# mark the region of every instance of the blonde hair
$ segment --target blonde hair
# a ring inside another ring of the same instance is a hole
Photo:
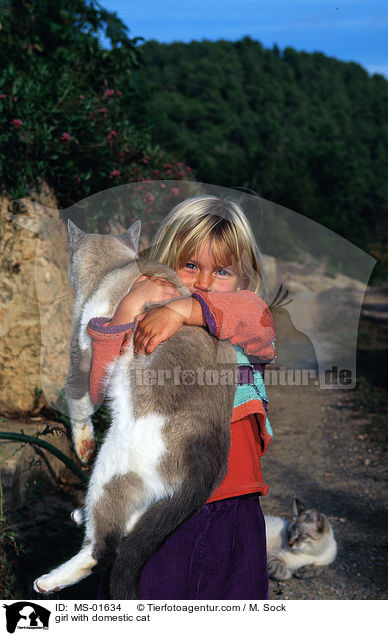
[[[263,276],[260,254],[247,218],[238,204],[230,200],[223,200],[211,195],[201,195],[183,201],[173,208],[164,220],[153,238],[150,254],[150,258],[158,261],[176,270],[187,260],[202,248],[207,238],[211,237],[211,247],[213,256],[216,262],[224,264],[233,262],[237,265],[241,278],[241,287],[260,294],[266,297],[267,291]]]

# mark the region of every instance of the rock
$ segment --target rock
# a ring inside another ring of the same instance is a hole
[[[1,340],[0,359],[0,409],[2,413],[28,412],[33,409],[42,390],[48,403],[53,405],[65,383],[68,363],[68,354],[72,320],[72,309],[74,294],[67,280],[68,257],[66,227],[60,217],[54,195],[46,187],[39,196],[40,205],[27,202],[27,216],[32,229],[36,230],[40,221],[44,221],[45,235],[19,227],[11,218],[8,198],[0,198],[0,239],[3,247],[0,265],[1,274],[0,285],[0,336]],[[27,217],[20,215],[21,221]]]

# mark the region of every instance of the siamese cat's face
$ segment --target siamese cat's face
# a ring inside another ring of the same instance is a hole
[[[305,510],[298,515],[289,525],[287,530],[288,538],[288,545],[293,552],[300,552],[313,554],[319,549],[320,543],[326,536],[329,531],[328,525],[325,516],[317,510],[312,509],[310,510]]]

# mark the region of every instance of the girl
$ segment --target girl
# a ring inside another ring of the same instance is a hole
[[[183,201],[170,212],[155,236],[149,257],[173,268],[192,294],[190,298],[177,298],[177,290],[165,280],[141,276],[121,303],[107,327],[92,319],[87,329],[93,341],[93,362],[91,376],[91,395],[94,402],[101,402],[106,368],[119,354],[125,339],[134,326],[134,348],[136,353],[147,355],[184,325],[204,326],[218,339],[228,339],[235,346],[239,371],[231,427],[231,445],[227,476],[201,509],[173,532],[148,561],[143,570],[140,583],[140,599],[268,599],[268,583],[264,518],[260,506],[259,497],[267,492],[268,487],[262,480],[259,459],[271,442],[271,431],[266,414],[267,398],[264,385],[264,364],[275,358],[273,321],[270,311],[257,292],[263,294],[264,286],[258,251],[247,219],[237,203],[206,195]],[[150,301],[168,303],[144,313],[143,306]],[[255,357],[249,361],[246,354]]]

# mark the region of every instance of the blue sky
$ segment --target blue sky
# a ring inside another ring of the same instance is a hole
[[[219,39],[236,40],[248,35],[270,49],[275,42],[281,49],[288,46],[309,52],[319,51],[342,60],[358,62],[371,73],[380,73],[388,77],[388,0],[183,0],[98,0],[102,6],[117,13],[130,30],[130,37],[140,36],[162,42],[201,40],[206,39],[215,40]]]

